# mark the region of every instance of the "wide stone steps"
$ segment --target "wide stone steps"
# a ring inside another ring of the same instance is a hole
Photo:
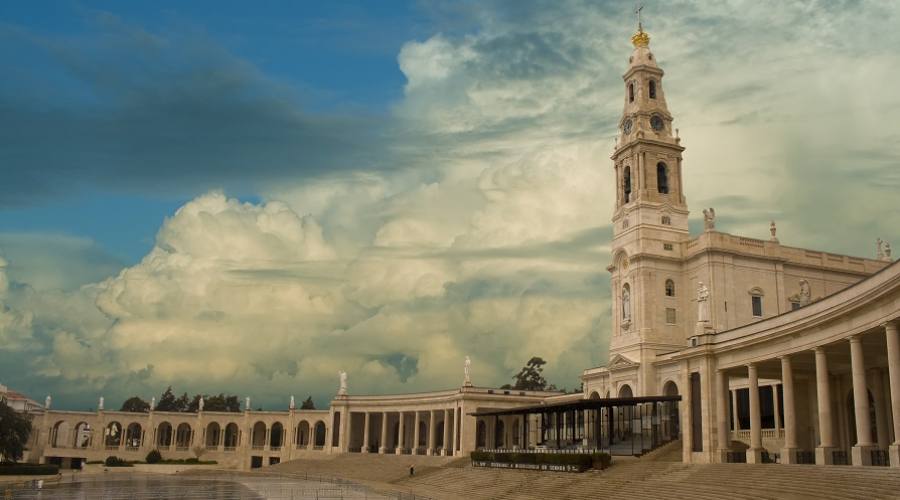
[[[399,491],[440,499],[613,499],[634,500],[651,499],[744,500],[767,499],[857,499],[861,500],[900,499],[900,470],[887,468],[825,467],[802,465],[753,464],[717,464],[703,465],[681,464],[679,451],[673,446],[641,459],[617,458],[612,468],[602,472],[594,471],[578,474],[516,470],[472,468],[468,458],[379,455],[336,455],[326,459],[301,459],[265,468],[265,471],[311,476],[338,477],[366,483],[384,491]],[[409,467],[415,464],[416,476],[409,477]]]

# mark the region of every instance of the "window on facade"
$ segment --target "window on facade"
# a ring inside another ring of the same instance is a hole
[[[656,99],[656,85],[655,80],[650,80],[649,83],[649,97],[652,99]]]
[[[631,174],[630,167],[626,166],[624,171],[623,182],[624,200],[627,204],[630,200],[630,195],[632,190],[631,187]]]
[[[665,295],[669,297],[674,297],[675,295],[675,285],[672,279],[667,279],[665,283]]]
[[[672,251],[673,249],[673,245],[670,243],[664,243],[663,246],[664,250],[668,251]]]
[[[671,217],[666,215],[665,215],[661,217],[661,223],[664,225],[671,225]]]
[[[676,324],[676,309],[672,308],[666,308],[666,323],[669,324]]]
[[[752,315],[755,317],[762,317],[762,296],[758,295],[754,295],[751,297],[752,309]]]
[[[622,227],[623,229],[627,229],[629,226],[629,221],[628,219],[624,219],[622,222]]]
[[[666,163],[660,162],[657,165],[657,180],[658,192],[664,194],[668,194],[669,190],[668,181],[667,168]]]
[[[635,96],[634,89],[634,85],[633,83],[629,83],[628,89],[629,95],[629,100],[630,102],[634,102]]]

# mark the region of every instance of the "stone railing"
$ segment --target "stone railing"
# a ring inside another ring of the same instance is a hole
[[[784,429],[778,428],[780,429],[763,429],[760,431],[762,439],[777,439],[784,438]],[[737,431],[732,431],[731,435],[733,439],[750,441],[751,437],[751,431],[748,429],[744,429]]]

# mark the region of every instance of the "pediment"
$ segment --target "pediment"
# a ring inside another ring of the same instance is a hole
[[[608,361],[607,368],[610,370],[619,370],[638,367],[639,363],[632,360],[620,354],[616,354]]]

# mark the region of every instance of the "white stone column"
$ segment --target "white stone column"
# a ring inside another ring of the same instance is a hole
[[[774,413],[774,419],[775,437],[778,438],[778,430],[782,428],[781,418],[780,413],[780,405],[778,395],[778,384],[774,384],[772,386],[773,407]]]
[[[894,442],[889,446],[890,463],[891,467],[900,467],[900,333],[898,329],[897,323],[889,322],[884,325],[886,338],[888,361],[892,421],[894,433]]]
[[[428,429],[427,444],[426,455],[430,456],[435,454],[435,441],[436,431],[435,426],[436,424],[435,411],[430,409],[429,414],[429,424]]]
[[[857,441],[852,449],[852,464],[856,466],[871,465],[871,451],[874,446],[872,442],[868,392],[866,384],[866,373],[863,348],[860,335],[856,335],[850,338],[850,343],[855,420]]]
[[[398,431],[397,446],[395,453],[399,455],[403,454],[403,450],[405,446],[405,438],[404,413],[400,410],[399,415]]]
[[[362,453],[369,453],[370,439],[370,434],[369,430],[370,422],[370,412],[366,411],[364,414],[364,429],[363,436]]]
[[[453,415],[452,420],[452,439],[450,449],[452,450],[451,455],[456,456],[458,451],[457,444],[459,440],[459,433],[461,429],[462,419],[455,408],[451,410]]]
[[[828,374],[827,357],[824,347],[815,347],[816,374],[817,388],[816,392],[819,421],[819,445],[816,449],[816,465],[833,465],[833,456],[834,447],[829,372]]]
[[[717,419],[718,449],[719,461],[723,463],[727,462],[727,455],[730,450],[730,431],[728,422],[729,408],[728,402],[729,384],[729,379],[724,370],[720,369],[716,371],[716,393],[717,397],[716,406]]]
[[[736,433],[741,430],[739,416],[738,399],[736,390],[731,391],[732,416],[734,423],[734,429]]]
[[[418,454],[418,449],[420,441],[420,412],[415,410],[414,416],[413,443],[411,447],[411,454],[414,455]]]
[[[378,454],[384,454],[386,450],[386,446],[388,433],[388,412],[382,412],[381,440],[379,446]]]
[[[881,369],[874,368],[867,371],[874,400],[876,419],[876,432],[877,440],[876,444],[879,449],[886,450],[888,445],[889,436],[885,395]]]
[[[794,390],[794,381],[791,360],[789,356],[782,356],[781,359],[783,400],[784,408],[784,420],[785,436],[784,447],[782,450],[782,463],[788,464],[792,464],[796,463],[797,442],[796,421]]]
[[[448,456],[452,455],[451,438],[451,428],[450,430],[451,422],[450,418],[451,414],[451,409],[445,409],[444,412],[443,444],[441,452],[441,456]]]
[[[747,366],[748,370],[749,394],[750,428],[750,447],[747,451],[747,463],[761,463],[762,459],[761,421],[760,412],[758,377],[758,369],[756,364],[752,363]]]

